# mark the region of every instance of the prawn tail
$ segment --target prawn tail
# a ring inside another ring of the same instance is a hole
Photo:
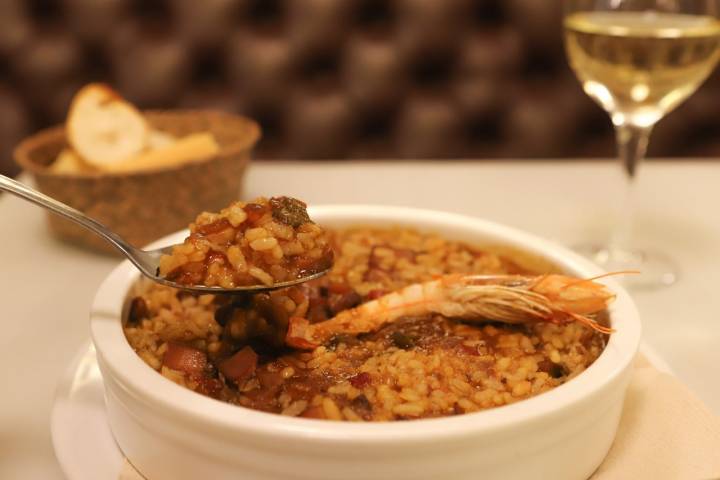
[[[292,347],[305,350],[315,349],[319,344],[312,339],[311,330],[311,325],[307,319],[300,317],[290,317],[288,325],[288,330],[286,336],[286,344]]]

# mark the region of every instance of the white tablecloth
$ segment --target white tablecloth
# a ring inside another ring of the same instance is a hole
[[[619,167],[613,163],[573,162],[471,162],[393,163],[389,162],[269,163],[252,165],[246,180],[244,197],[279,194],[293,195],[312,203],[364,203],[402,205],[440,209],[482,217],[516,227],[568,244],[604,238],[608,234],[624,191],[624,182]],[[0,195],[0,316],[5,330],[0,338],[0,377],[4,380],[0,404],[0,479],[62,479],[50,442],[49,419],[56,382],[78,348],[89,338],[87,312],[96,287],[118,261],[57,242],[47,234],[40,209],[8,195]],[[679,282],[668,289],[634,294],[644,320],[644,341],[656,350],[683,382],[696,392],[716,414],[720,412],[720,280],[720,163],[683,161],[645,164],[639,175],[636,240],[642,245],[669,253],[682,269]]]

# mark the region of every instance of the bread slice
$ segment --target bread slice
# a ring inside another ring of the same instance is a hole
[[[67,148],[62,150],[54,162],[50,165],[49,170],[54,173],[61,174],[76,174],[89,173],[96,170],[82,160],[73,150]]]
[[[132,105],[124,100],[114,91],[105,84],[88,84],[78,92],[72,101],[66,125],[68,142],[75,151],[88,163],[103,170],[111,165],[137,155],[146,149],[149,135],[149,128],[142,114]]]
[[[104,165],[104,171],[109,172],[131,172],[164,168],[202,160],[217,154],[221,149],[211,133],[207,132],[202,132],[189,135],[163,147],[147,151],[141,154],[122,161]]]
[[[147,147],[149,150],[153,150],[166,147],[177,141],[176,137],[166,132],[159,130],[153,129],[149,131],[147,143]]]

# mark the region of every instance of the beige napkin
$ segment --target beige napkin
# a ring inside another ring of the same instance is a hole
[[[641,355],[637,361],[628,391],[617,436],[606,458],[590,480],[641,479],[664,480],[708,480],[720,478],[720,418],[713,415],[702,402],[673,376],[658,371]],[[118,480],[145,480],[126,460]]]
[[[720,418],[712,414],[702,402],[673,376],[658,371],[641,355],[637,361],[627,394],[617,436],[605,460],[590,480],[636,479],[671,480],[708,480],[720,478]]]

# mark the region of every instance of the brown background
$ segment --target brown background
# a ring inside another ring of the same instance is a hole
[[[265,131],[257,158],[490,158],[605,157],[613,155],[612,133],[607,116],[584,95],[566,64],[561,35],[560,0],[0,0],[0,171],[10,171],[9,155],[14,144],[24,135],[63,120],[72,94],[85,83],[96,80],[108,82],[142,108],[207,107],[242,112],[259,120]],[[720,152],[720,82],[716,73],[698,93],[658,126],[649,153],[661,156],[717,156]]]

